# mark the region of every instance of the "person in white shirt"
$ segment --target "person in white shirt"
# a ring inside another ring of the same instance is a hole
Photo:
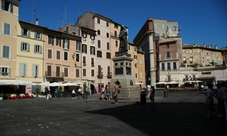
[[[147,89],[148,93],[147,98],[148,100],[150,98],[151,90],[151,86],[149,85],[147,85]]]
[[[79,86],[77,97],[78,95],[78,100],[82,94],[82,91],[80,87]]]

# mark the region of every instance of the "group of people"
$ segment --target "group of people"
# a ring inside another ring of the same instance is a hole
[[[212,84],[210,84],[209,83],[208,88],[204,94],[206,95],[205,103],[206,103],[208,110],[208,112],[207,117],[210,118],[212,117],[212,112],[216,111],[215,110],[214,106],[214,102],[213,98],[216,98],[218,103],[218,116],[220,117],[224,117],[227,122],[227,83],[225,82],[220,83],[222,84],[217,84],[217,90],[214,91],[213,88]]]
[[[72,99],[76,99],[78,96],[78,100],[80,97],[83,97],[83,92],[80,86],[76,92],[74,88],[72,91]]]
[[[120,84],[117,82],[116,81],[113,89],[112,92],[112,99],[114,100],[114,104],[117,104],[118,100],[118,96],[120,92]],[[111,100],[111,93],[109,88],[106,84],[106,86],[102,88],[102,90],[100,100]]]

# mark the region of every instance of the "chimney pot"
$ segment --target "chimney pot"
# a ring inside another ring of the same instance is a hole
[[[39,19],[36,19],[36,25],[39,25]]]

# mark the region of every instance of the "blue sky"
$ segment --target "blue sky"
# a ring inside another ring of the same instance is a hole
[[[129,42],[132,42],[135,37],[143,25],[149,17],[157,19],[165,19],[168,21],[177,21],[180,27],[183,44],[192,44],[196,43],[202,45],[203,43],[207,44],[218,45],[219,48],[223,47],[227,47],[227,0],[22,0],[20,3],[19,19],[28,22],[35,23],[35,18],[39,18],[39,25],[48,27],[48,28],[56,30],[58,26],[63,26],[63,22],[68,23],[75,24],[79,15],[83,15],[85,12],[89,11],[98,13],[111,19],[116,22],[126,26],[129,28]],[[36,13],[34,16],[34,8]]]

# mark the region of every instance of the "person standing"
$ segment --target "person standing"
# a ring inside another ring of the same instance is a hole
[[[206,98],[205,102],[207,106],[208,110],[208,112],[207,117],[210,118],[212,117],[212,114],[211,113],[216,110],[214,108],[213,95],[212,84],[210,84],[209,83],[208,88],[204,94],[205,96],[206,94]]]
[[[117,104],[118,102],[118,97],[119,87],[119,83],[118,85],[115,81],[115,85],[112,93],[112,96],[114,100],[114,104]]]
[[[79,100],[82,93],[81,87],[79,87],[77,92],[79,93],[77,95],[78,97]]]
[[[151,98],[150,97],[151,91],[151,86],[149,85],[147,85],[147,92],[148,90],[147,99]]]
[[[223,117],[224,116],[225,108],[224,103],[224,99],[221,98],[221,90],[223,90],[225,88],[223,83],[221,84],[217,84],[217,91],[214,92],[214,95],[218,102],[218,115],[219,117]]]
[[[225,109],[223,114],[227,122],[227,83],[223,83],[221,88],[220,89],[220,95],[221,99],[225,100],[224,101],[224,109]]]
[[[72,99],[75,99],[76,97],[75,98],[76,94],[76,93],[74,89],[72,91]]]
[[[150,88],[151,93],[150,97],[151,103],[154,103],[155,101],[154,97],[155,95],[155,90],[154,86],[151,86],[151,90]]]

